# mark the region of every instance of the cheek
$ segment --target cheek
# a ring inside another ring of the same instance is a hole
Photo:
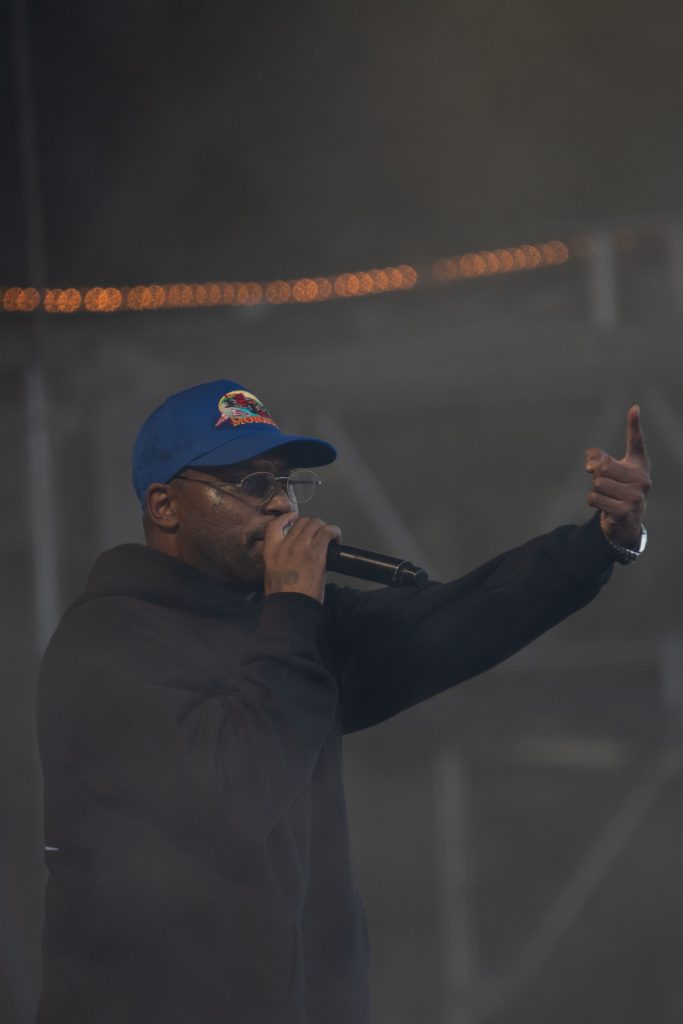
[[[233,510],[222,498],[221,494],[208,490],[207,495],[207,503],[201,507],[193,509],[187,521],[187,530],[196,542],[213,550],[214,553],[235,551],[246,547],[249,531],[249,525],[239,510]]]
[[[211,489],[207,489],[207,496],[210,504],[215,508],[220,507],[223,503],[222,495],[218,492]]]

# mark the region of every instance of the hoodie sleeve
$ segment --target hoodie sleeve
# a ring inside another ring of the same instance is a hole
[[[501,555],[465,576],[448,583],[431,583],[420,589],[382,589],[362,592],[348,588],[334,588],[334,598],[326,597],[325,608],[328,640],[339,679],[341,713],[345,733],[368,727],[497,664],[594,598],[610,577],[614,556],[603,536],[596,516],[581,527],[564,526]]]
[[[337,699],[337,685],[322,663],[315,638],[322,606],[304,595],[278,594],[265,598],[260,624],[248,639],[237,664],[224,670],[212,651],[164,609],[119,598],[102,598],[80,606],[66,615],[45,656],[39,687],[39,728],[43,760],[57,758],[95,797],[127,815],[144,817],[161,829],[196,838],[204,845],[214,840],[260,841],[309,781],[322,746],[333,725]]]

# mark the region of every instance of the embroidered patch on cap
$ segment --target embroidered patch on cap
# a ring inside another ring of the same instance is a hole
[[[221,415],[213,426],[218,427],[226,422],[235,427],[248,424],[263,423],[276,427],[278,427],[263,404],[255,396],[248,392],[240,390],[228,392],[221,397],[218,403],[218,408]]]

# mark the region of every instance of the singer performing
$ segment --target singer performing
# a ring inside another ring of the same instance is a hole
[[[49,874],[43,942],[44,981],[37,1024],[368,1024],[368,931],[352,868],[342,776],[342,734],[372,726],[489,668],[591,601],[610,577],[615,562],[632,563],[645,547],[643,516],[651,479],[637,406],[628,410],[626,454],[619,460],[596,448],[585,453],[593,516],[581,526],[563,526],[494,558],[459,580],[365,590],[325,582],[329,548],[362,569],[384,560],[392,573],[398,561],[341,546],[341,528],[304,513],[320,482],[313,468],[329,464],[337,453],[325,440],[284,434],[260,400],[232,380],[218,380],[170,396],[141,426],[133,451],[133,482],[142,510],[145,541],[106,550],[95,563],[82,594],[66,611],[45,654],[39,684],[39,733],[45,784],[45,856]]]

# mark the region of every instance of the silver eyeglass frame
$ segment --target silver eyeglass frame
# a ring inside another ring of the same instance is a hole
[[[293,491],[293,487],[296,482],[305,482],[293,480],[292,477],[297,473],[303,472],[312,474],[306,483],[315,485],[316,488],[322,485],[322,481],[313,470],[305,468],[296,470],[286,475],[278,475],[265,471],[258,471],[248,474],[239,481],[231,482],[214,479],[208,480],[176,474],[172,479],[178,479],[190,482],[200,483],[227,494],[234,494],[235,490],[242,491],[245,481],[256,476],[270,478],[270,488],[267,494],[261,497],[245,494],[240,495],[241,499],[251,504],[263,505],[270,501],[276,491],[278,483],[283,482],[288,499],[297,505],[306,504],[315,497],[315,489],[310,496],[302,500],[296,497]]]

